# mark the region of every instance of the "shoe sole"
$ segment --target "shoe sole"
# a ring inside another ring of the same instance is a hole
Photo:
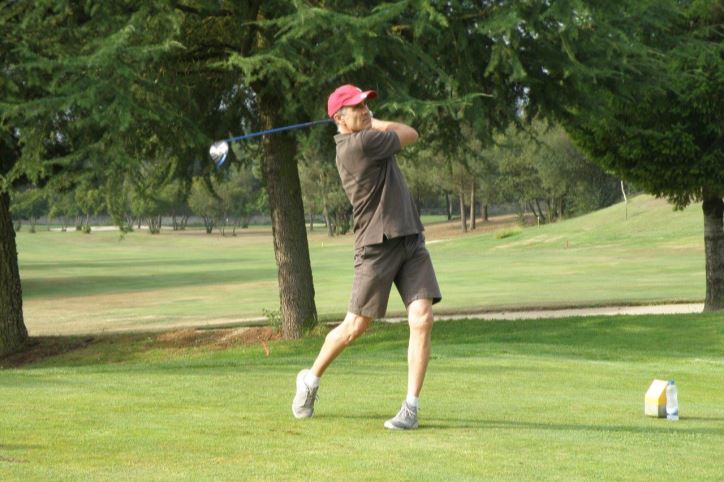
[[[384,427],[390,430],[412,430],[417,429],[419,425],[417,423],[411,427],[399,427],[385,422]]]

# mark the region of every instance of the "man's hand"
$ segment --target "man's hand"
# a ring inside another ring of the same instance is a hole
[[[372,117],[371,129],[385,132],[392,131],[396,133],[400,141],[400,143],[403,148],[417,141],[418,137],[419,137],[417,132],[414,128],[402,123],[380,120]]]

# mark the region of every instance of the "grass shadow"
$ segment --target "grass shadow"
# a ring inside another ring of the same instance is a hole
[[[507,429],[514,430],[518,429],[535,430],[568,431],[600,432],[640,434],[661,433],[683,432],[689,434],[716,435],[724,435],[724,428],[707,428],[703,427],[693,428],[682,428],[680,422],[678,426],[647,427],[620,425],[596,425],[548,423],[516,421],[506,421],[483,419],[448,419],[434,418],[423,422],[419,426],[431,429],[446,429],[450,430],[461,429]]]
[[[154,333],[111,334],[78,336],[51,336],[31,337],[22,351],[0,357],[0,369],[6,369],[40,365],[51,360],[54,366],[91,366],[125,362],[134,360],[138,354],[157,349],[166,351],[170,358],[178,357],[195,349],[212,350],[222,350],[238,346],[258,345],[268,356],[270,343],[281,338],[281,333],[276,328],[266,327],[245,327],[219,330],[183,329]]]
[[[721,331],[724,326],[720,314],[599,316],[541,320],[498,321],[463,320],[437,323],[433,332],[433,345],[451,345],[464,353],[464,346],[477,345],[490,348],[503,347],[510,352],[524,354],[534,353],[607,360],[611,359],[652,357],[667,358],[687,356],[699,357],[708,355],[721,357]]]
[[[141,275],[130,270],[118,275],[78,276],[51,278],[23,278],[22,283],[24,299],[45,298],[70,297],[118,293],[132,293],[150,290],[178,288],[210,285],[250,283],[268,281],[274,281],[277,271],[270,269],[236,269],[201,271],[190,274],[186,272],[160,274],[156,273]]]

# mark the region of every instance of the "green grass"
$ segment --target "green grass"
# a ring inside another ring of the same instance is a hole
[[[517,322],[453,321],[436,323],[433,336],[433,356],[421,400],[419,431],[393,434],[382,429],[382,422],[396,411],[405,392],[407,327],[403,325],[377,325],[343,354],[325,375],[314,419],[294,421],[289,408],[296,371],[310,364],[322,341],[322,333],[297,342],[270,342],[268,357],[260,345],[217,350],[202,346],[173,347],[158,344],[152,335],[112,336],[86,340],[82,348],[23,367],[0,371],[0,399],[4,405],[0,425],[0,478],[5,481],[54,480],[666,480],[721,480],[721,449],[724,444],[724,323],[719,314],[575,318]],[[675,422],[643,417],[643,395],[653,378],[677,380],[682,420]]]
[[[443,214],[421,214],[421,221],[426,225],[445,222],[449,221],[447,215]]]
[[[17,233],[26,323],[32,334],[100,332],[107,330],[159,329],[176,325],[229,323],[262,316],[264,310],[277,310],[279,299],[270,227],[243,229],[237,237],[208,236],[196,230],[152,236],[141,230],[127,235],[121,240],[117,232],[57,232]],[[700,204],[676,213],[665,202],[641,195],[629,204],[629,220],[625,220],[622,204],[586,216],[546,226],[525,228],[519,234],[499,239],[493,231],[449,238],[449,230],[436,237],[432,225],[427,238],[443,293],[443,302],[437,306],[437,313],[514,308],[699,301],[704,297],[703,223]],[[322,319],[336,319],[345,313],[351,286],[353,262],[353,236],[328,239],[322,226],[309,235],[317,308]],[[388,315],[400,315],[404,307],[393,289]]]

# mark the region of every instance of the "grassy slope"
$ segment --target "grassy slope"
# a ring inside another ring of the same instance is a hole
[[[674,212],[666,202],[645,196],[634,198],[629,208],[629,219],[624,221],[624,208],[621,204],[578,218],[555,224],[525,229],[522,234],[498,240],[492,235],[473,236],[433,246],[434,254],[445,261],[437,266],[442,282],[453,287],[444,293],[450,307],[540,306],[613,304],[617,303],[701,300],[704,294],[703,222],[700,206],[695,205],[682,212]]]
[[[278,304],[275,267],[269,228],[257,228],[234,238],[191,233],[151,236],[144,232],[131,233],[121,242],[116,232],[96,232],[90,235],[38,231],[35,235],[20,231],[18,238],[26,322],[32,333],[70,333],[232,321],[261,315],[264,309],[274,309]],[[702,218],[699,204],[677,213],[664,202],[644,196],[635,198],[629,208],[629,219],[625,222],[622,204],[579,218],[539,228],[529,228],[514,236],[498,240],[493,233],[475,234],[449,239],[436,239],[433,228],[427,238],[445,298],[437,310],[450,312],[497,308],[702,300],[704,292]],[[321,228],[309,236],[318,311],[323,318],[340,316],[347,306],[352,274],[352,237],[328,239]],[[400,313],[403,307],[394,291],[390,303],[390,315]]]
[[[377,326],[344,354],[324,377],[315,419],[296,422],[288,410],[297,369],[309,364],[322,341],[322,334],[297,342],[271,342],[268,358],[260,345],[237,347],[222,351],[199,347],[172,348],[156,346],[151,337],[111,338],[25,368],[0,371],[0,399],[4,402],[0,423],[0,477],[4,480],[449,480],[721,480],[719,460],[724,442],[724,323],[719,315],[700,315],[574,318],[554,320],[510,322],[454,321],[435,324],[433,357],[422,399],[420,430],[414,433],[390,433],[382,430],[382,421],[395,412],[404,393],[406,326]],[[643,394],[653,378],[675,378],[679,387],[682,419],[677,423],[643,417]]]

